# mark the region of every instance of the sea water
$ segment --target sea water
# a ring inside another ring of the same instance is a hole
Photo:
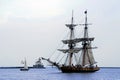
[[[54,67],[52,68],[53,67],[48,67],[45,69],[31,69],[28,71],[21,71],[18,69],[0,69],[0,80],[120,80],[120,68],[101,68],[99,71],[91,73],[62,73],[61,71]]]

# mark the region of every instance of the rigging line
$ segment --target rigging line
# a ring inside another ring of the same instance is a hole
[[[60,45],[60,42],[59,44],[55,50],[54,49],[53,54],[51,54],[50,58],[54,55]],[[64,46],[65,45],[62,45],[62,49]]]
[[[59,52],[58,56],[53,60],[57,60],[61,53]],[[65,45],[62,46],[62,47],[63,48]],[[56,50],[57,50],[57,49],[56,48]]]
[[[58,63],[63,59],[65,55],[63,55],[63,56],[58,62]]]
[[[84,34],[84,29],[82,29],[81,32],[82,33],[77,35],[79,36],[81,36],[79,35]],[[79,25],[78,25],[78,26],[82,27]],[[83,37],[82,35],[81,37]]]
[[[81,63],[82,61],[80,59],[84,60],[82,59],[83,53],[83,49],[82,49],[78,62],[78,63],[83,64]],[[80,61],[81,61],[81,62],[80,63]]]
[[[91,66],[91,63],[92,65],[89,54],[89,50],[87,48],[86,51],[87,49],[87,54],[88,60]]]
[[[73,40],[75,37],[75,31],[73,31]]]
[[[50,55],[52,56],[48,57],[50,58],[54,55],[57,50],[57,48],[60,46],[56,46],[58,47],[52,52],[54,53]]]
[[[55,54],[56,50],[56,49],[52,52],[54,53],[50,55],[49,59]]]
[[[63,38],[64,40],[64,38],[69,36],[70,32],[66,33],[68,34]]]
[[[57,47],[53,52],[53,54],[51,54],[49,58],[50,58],[54,55],[58,48],[61,43],[59,43]],[[66,36],[64,38],[68,36],[70,32],[68,32]],[[64,46],[63,44],[62,49]]]
[[[75,59],[75,60],[77,64],[77,58],[75,54],[74,55]]]
[[[51,54],[49,58],[51,58],[56,51],[55,49],[53,52],[53,54]]]
[[[56,61],[60,55],[60,51],[59,53],[55,59],[53,60]]]
[[[64,63],[65,65],[67,63],[68,55],[67,53],[67,57]]]
[[[53,54],[51,54],[50,59],[55,53],[57,50],[58,49],[59,45],[57,46],[57,48],[54,50]],[[62,45],[62,49],[65,45]],[[60,44],[60,43],[59,43]]]
[[[77,38],[78,34],[76,29],[74,29],[74,38]]]

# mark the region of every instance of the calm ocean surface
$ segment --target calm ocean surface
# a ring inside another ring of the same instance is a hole
[[[0,69],[0,80],[120,80],[120,68],[102,68],[98,71],[93,73],[60,73],[62,72],[57,69],[58,68],[53,68],[49,67],[45,69],[31,69],[28,71],[21,71],[18,69]]]

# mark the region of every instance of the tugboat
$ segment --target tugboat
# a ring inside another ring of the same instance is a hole
[[[66,57],[64,60],[63,58],[64,62],[63,64],[58,63],[60,62],[55,62],[49,59],[43,58],[41,59],[46,60],[55,66],[64,73],[73,73],[88,72],[94,72],[99,70],[100,69],[97,65],[95,59],[94,60],[92,49],[98,48],[96,47],[92,47],[92,42],[94,39],[94,37],[89,37],[88,32],[88,26],[89,24],[87,22],[87,11],[84,12],[85,16],[85,23],[83,24],[79,24],[84,26],[84,32],[83,37],[80,37],[76,38],[74,32],[75,28],[77,25],[78,24],[74,24],[73,21],[73,11],[72,14],[71,24],[67,24],[65,25],[69,28],[70,32],[69,38],[66,40],[62,40],[62,41],[66,46],[67,44],[67,49],[58,49],[58,51],[61,51]]]
[[[45,68],[42,62],[41,63],[41,58],[39,58],[35,63],[35,65],[33,65],[33,68]]]
[[[20,63],[24,64],[24,67],[19,70],[21,71],[28,71],[29,69],[27,65],[27,63],[26,59]]]

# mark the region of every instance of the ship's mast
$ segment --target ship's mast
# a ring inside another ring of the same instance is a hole
[[[84,38],[88,38],[88,29],[87,24],[88,26],[87,19],[87,11],[83,12],[85,13],[85,23],[84,34]]]
[[[72,10],[72,15],[71,24],[68,26],[70,30],[70,40],[72,40],[74,36],[74,32],[73,19],[73,12]],[[72,60],[73,52],[71,52],[69,58],[69,65],[73,64],[72,63]],[[73,49],[74,47],[73,41],[72,43],[71,41],[68,45],[69,49]]]
[[[72,64],[72,59],[74,51],[73,51],[75,46],[75,42],[73,41],[74,39],[74,27],[77,25],[73,23],[73,10],[72,13],[71,24],[66,24],[66,25],[70,30],[70,36],[68,40],[65,40],[65,44],[68,44],[68,50],[61,50],[59,51],[64,51],[68,53],[67,57],[68,55],[68,65],[71,66]],[[64,39],[63,42],[64,44]]]
[[[87,11],[83,12],[85,13],[85,22],[84,26],[85,24],[84,31],[84,38],[88,38],[88,29],[87,24],[88,26],[87,21]],[[83,61],[82,59],[83,63],[82,61],[83,65],[82,63],[83,67],[85,64],[85,57],[87,49],[86,51],[86,45],[87,45],[86,41],[87,40],[83,41],[82,45],[83,43]]]
[[[83,57],[82,58],[82,64],[80,65],[84,66],[88,64],[88,65],[92,65],[96,63],[95,62],[91,48],[92,49],[97,48],[95,47],[91,47],[91,41],[95,40],[93,39],[95,38],[89,38],[88,33],[88,26],[89,24],[87,22],[87,11],[83,12],[85,13],[85,24],[82,25],[86,26],[84,28],[84,35],[82,39],[83,39],[82,44],[83,48],[82,53]]]

